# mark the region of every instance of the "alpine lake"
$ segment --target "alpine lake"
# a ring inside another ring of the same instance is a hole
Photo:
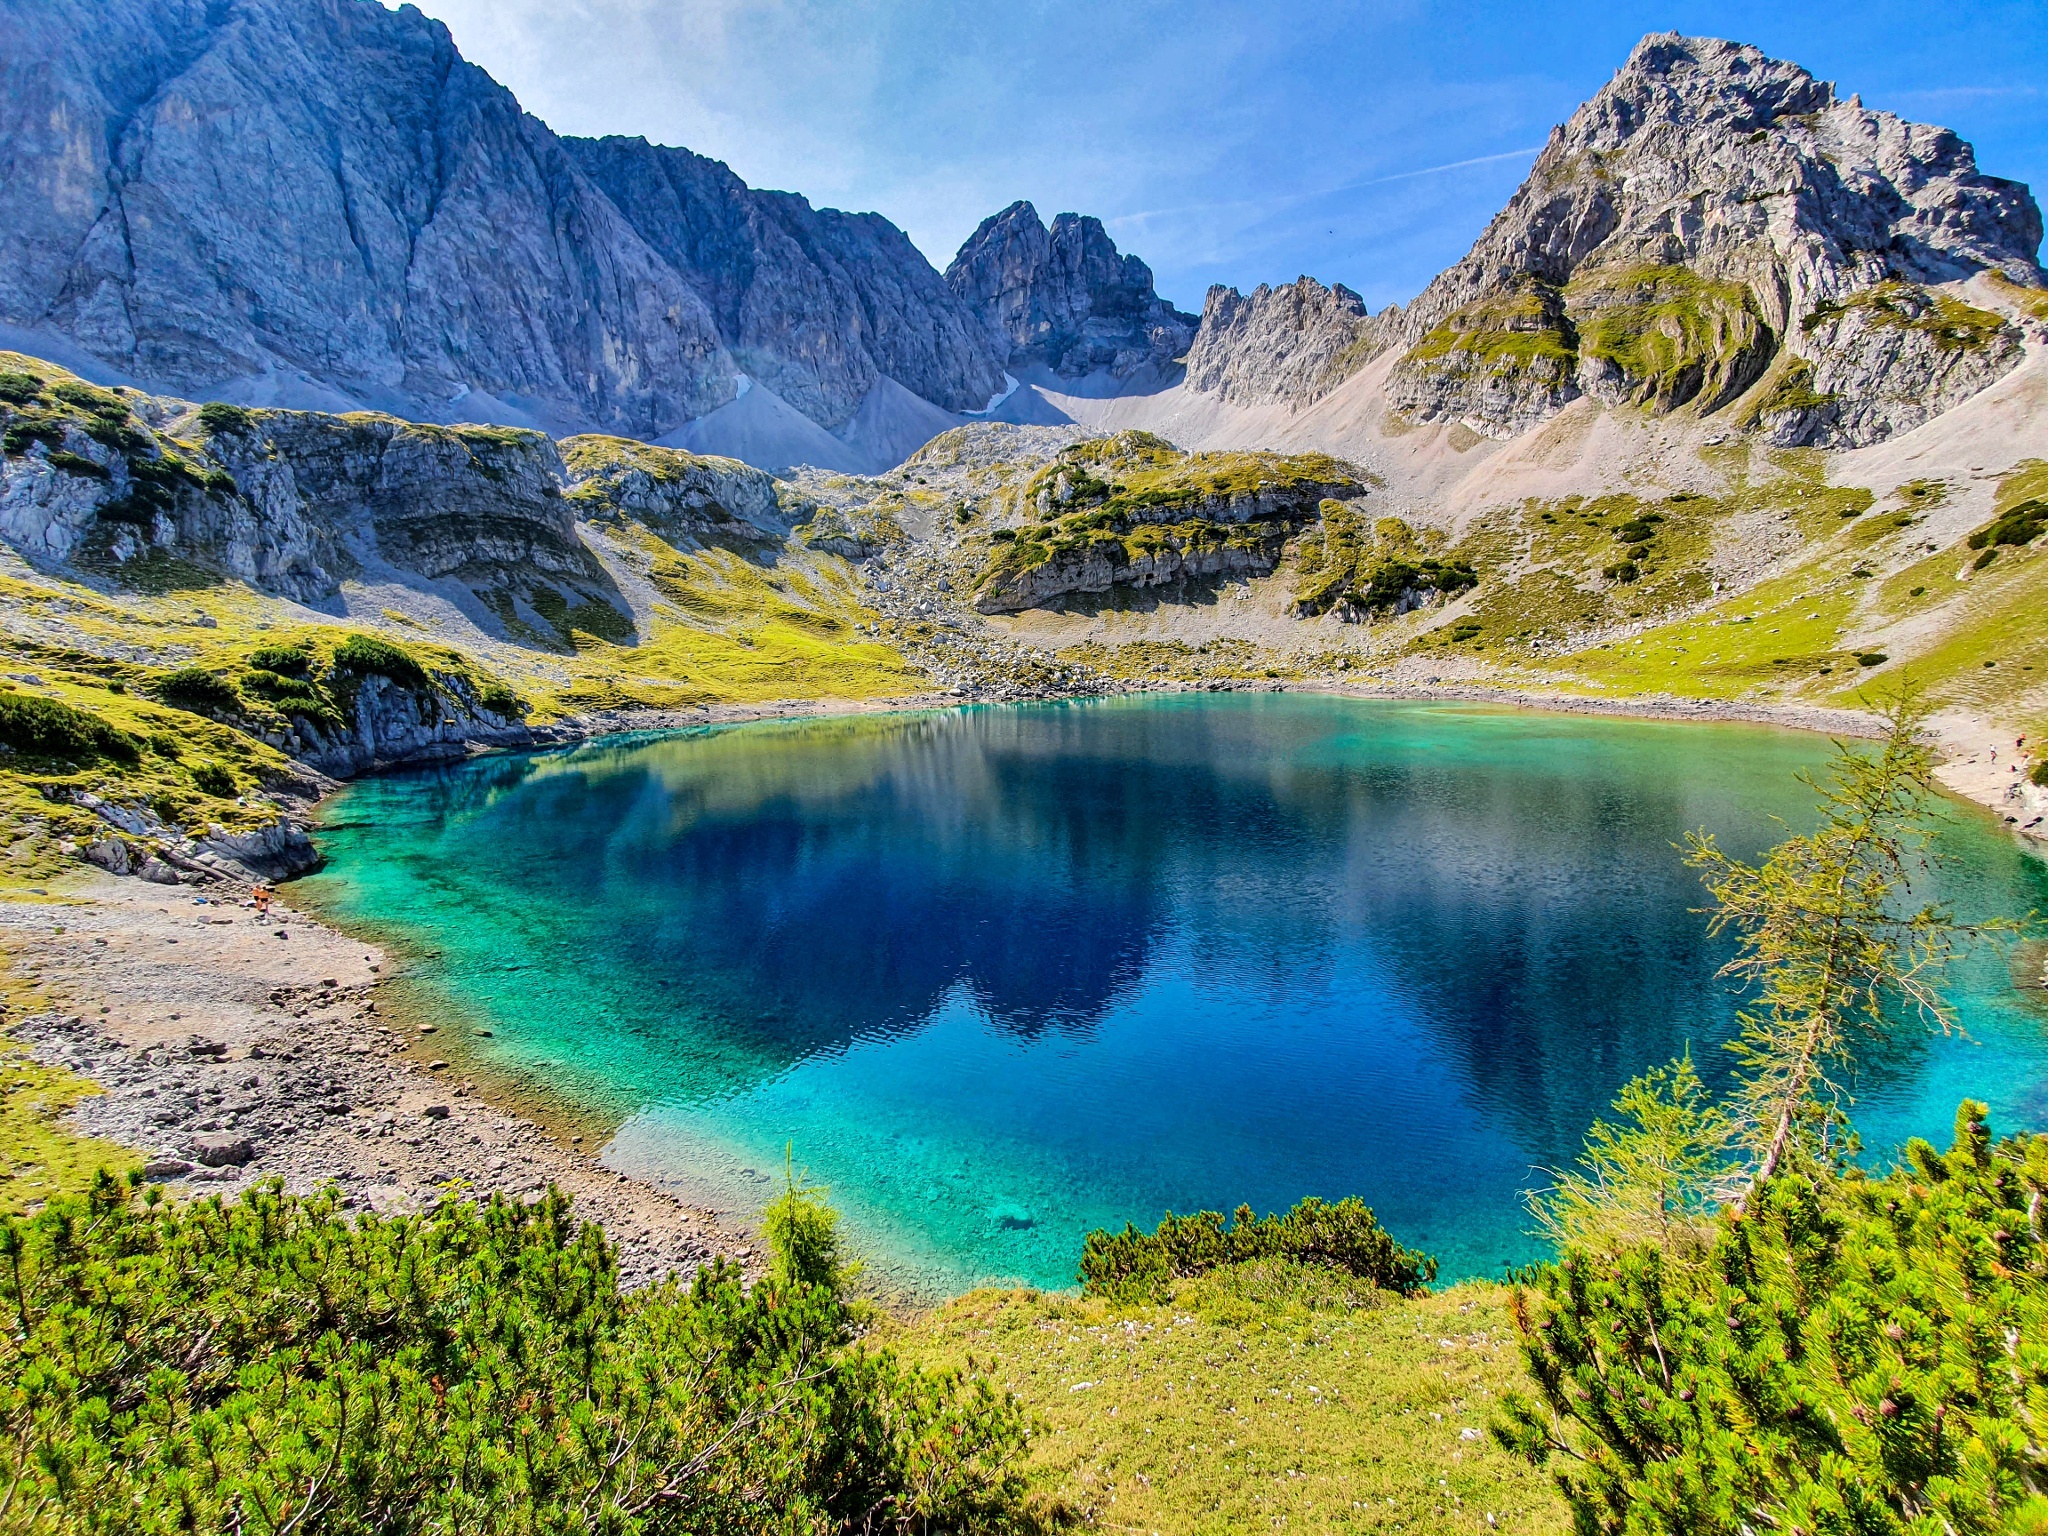
[[[328,918],[393,948],[406,1009],[434,1019],[465,1067],[545,1095],[599,1128],[607,1165],[744,1219],[760,1211],[792,1166],[827,1187],[872,1275],[889,1289],[929,1297],[994,1282],[1069,1286],[1085,1232],[1203,1208],[1283,1210],[1305,1195],[1364,1197],[1397,1239],[1437,1255],[1444,1279],[1492,1275],[1543,1256],[1524,1201],[1577,1151],[1624,1080],[1687,1049],[1710,1082],[1725,1076],[1740,997],[1717,973],[1735,947],[1708,934],[1704,891],[1678,844],[1702,827],[1743,858],[1808,825],[1829,742],[1792,731],[1293,694],[1193,694],[762,722],[635,737],[366,779],[326,807],[325,869],[295,886]],[[1973,953],[1946,980],[1961,1031],[1946,1036],[1911,1022],[1885,1059],[1860,1063],[1852,1112],[1868,1161],[1889,1160],[1911,1134],[1944,1144],[1960,1098],[1986,1099],[1998,1131],[2048,1126],[2048,1015],[2038,946]],[[2048,868],[1977,807],[1945,800],[1923,893],[1972,918],[2048,910]]]

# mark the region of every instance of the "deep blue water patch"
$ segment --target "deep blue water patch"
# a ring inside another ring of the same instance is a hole
[[[416,989],[494,1032],[470,1048],[620,1122],[607,1161],[743,1213],[772,1192],[786,1148],[831,1190],[875,1264],[925,1291],[1000,1279],[1067,1284],[1086,1229],[1203,1207],[1281,1209],[1305,1194],[1365,1196],[1399,1238],[1439,1254],[1447,1277],[1490,1273],[1534,1257],[1523,1193],[1565,1164],[1622,1080],[1689,1047],[1708,1074],[1722,1073],[1737,999],[1714,975],[1730,949],[1706,936],[1702,891],[1674,844],[1703,825],[1749,856],[1812,816],[1796,771],[1824,766],[1827,742],[1791,732],[1288,695],[1198,695],[741,725],[377,779],[349,788],[313,889],[330,912],[405,941]],[[1983,955],[1956,973],[1954,991],[1970,1039],[1916,1039],[1858,1081],[1857,1122],[1874,1154],[1913,1134],[1942,1136],[1963,1093],[1988,1098],[2005,1127],[2048,1125],[2048,1018],[1999,956]],[[1972,807],[1952,807],[1938,888],[1968,916],[2048,907],[2048,873]]]

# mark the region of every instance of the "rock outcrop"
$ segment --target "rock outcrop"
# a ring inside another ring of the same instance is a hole
[[[1320,454],[1184,453],[1151,433],[1128,432],[1067,446],[1016,492],[1015,511],[1028,521],[990,533],[988,562],[974,588],[974,607],[985,615],[1039,607],[1076,594],[1100,594],[1117,587],[1153,587],[1227,576],[1268,574],[1276,567],[1287,541],[1327,503],[1366,496],[1371,477],[1338,460]]]
[[[530,746],[536,738],[513,703],[488,704],[472,680],[456,672],[427,677],[394,677],[373,673],[361,677],[338,728],[301,716],[293,717],[292,755],[332,778],[351,778],[380,767],[460,759],[476,746]]]
[[[679,546],[713,543],[750,551],[776,542],[811,510],[807,498],[751,466],[615,438],[583,436],[557,444],[542,433],[501,427],[422,425],[372,413],[337,415],[188,402],[97,388],[24,356],[0,354],[0,539],[39,564],[123,579],[144,577],[156,562],[182,561],[309,604],[325,603],[356,575],[455,585],[472,593],[508,637],[561,649],[577,629],[623,644],[635,638],[630,609],[578,528],[580,520],[634,520]]]
[[[578,537],[562,488],[567,474],[552,440],[537,432],[495,427],[424,425],[373,414],[338,416],[292,411],[227,411],[217,407],[193,413],[188,422],[209,455],[232,478],[237,498],[253,510],[257,527],[308,528],[335,568],[346,571],[371,558],[433,580],[453,578],[480,592],[553,581],[581,590],[603,582],[602,570]]]
[[[1185,354],[1200,322],[1157,296],[1151,269],[1135,255],[1120,255],[1098,219],[1069,213],[1058,214],[1049,232],[1031,203],[1022,200],[984,221],[960,249],[944,275],[949,288],[986,324],[996,350],[1015,367],[1041,366],[1069,379],[1100,371],[1125,379],[1147,366],[1164,368]]]
[[[138,877],[155,884],[183,884],[187,875],[205,878],[218,875],[279,879],[303,873],[319,864],[319,855],[306,831],[288,816],[263,825],[231,830],[216,823],[198,830],[167,824],[147,805],[116,803],[87,791],[66,792],[61,798],[96,817],[109,830],[79,848],[79,857],[112,874]]]
[[[767,473],[733,459],[689,454],[623,439],[580,435],[559,444],[569,479],[568,501],[580,518],[629,518],[655,530],[667,539],[723,544],[780,540],[792,523],[808,515],[809,501]]]
[[[280,465],[260,464],[250,498],[198,439],[181,441],[168,430],[173,418],[193,419],[190,405],[100,389],[26,358],[0,352],[0,539],[41,565],[106,570],[157,556],[191,560],[280,595],[315,603],[335,591],[335,570],[345,563],[337,528],[308,510],[302,498],[277,494]],[[238,425],[260,413],[234,411],[230,418]]]
[[[1341,284],[1329,288],[1305,275],[1276,289],[1262,284],[1248,297],[1233,288],[1214,285],[1206,297],[1200,330],[1187,356],[1187,385],[1193,390],[1216,394],[1234,405],[1254,405],[1280,401],[1299,406],[1315,402],[1377,352],[1375,324],[1361,297]]]
[[[457,51],[445,27],[409,6],[394,10],[368,0],[0,0],[0,165],[0,322],[65,339],[146,386],[202,398],[335,409],[366,406],[425,421],[469,420],[658,437],[735,399],[743,374],[758,374],[825,426],[844,422],[882,375],[946,407],[984,404],[1001,376],[980,329],[899,231],[877,217],[813,210],[796,197],[751,191],[716,163],[642,144],[564,142]]]

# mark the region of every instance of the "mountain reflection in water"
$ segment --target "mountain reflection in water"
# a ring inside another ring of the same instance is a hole
[[[623,1119],[614,1160],[745,1205],[789,1138],[882,1258],[939,1287],[1000,1275],[1064,1284],[1085,1226],[1207,1204],[1285,1204],[1306,1193],[1367,1195],[1401,1237],[1433,1244],[1456,1274],[1533,1256],[1519,1197],[1542,1167],[1563,1165],[1623,1079],[1688,1047],[1707,1073],[1720,1072],[1734,1007],[1676,842],[1702,824],[1750,855],[1811,813],[1794,771],[1824,763],[1826,742],[1790,733],[1294,696],[1225,694],[723,727],[370,781],[350,789],[315,888],[334,911],[431,950],[415,981],[497,1026],[483,1050]],[[1962,978],[1974,1040],[1911,1047],[1860,1084],[1868,1139],[1942,1130],[1964,1088],[2029,1114],[2048,1079],[2038,1020],[1993,961]],[[2043,872],[1970,810],[1957,811],[1944,893],[1986,912],[2048,905]]]

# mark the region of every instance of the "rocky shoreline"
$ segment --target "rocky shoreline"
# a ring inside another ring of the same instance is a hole
[[[300,1194],[333,1185],[349,1209],[386,1213],[421,1209],[448,1198],[536,1199],[552,1183],[573,1197],[578,1214],[602,1223],[619,1245],[622,1279],[646,1284],[723,1254],[753,1269],[760,1255],[748,1233],[608,1168],[590,1151],[492,1103],[435,1051],[434,1026],[408,1026],[387,1017],[377,995],[387,969],[383,954],[277,901],[259,911],[245,887],[215,881],[203,893],[90,871],[0,907],[0,948],[50,1006],[6,1023],[35,1060],[74,1072],[100,1086],[69,1115],[77,1132],[133,1148],[150,1179],[181,1195],[227,1194],[272,1177]]]

